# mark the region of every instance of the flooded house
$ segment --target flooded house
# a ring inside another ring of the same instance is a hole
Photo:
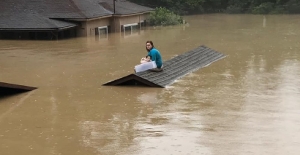
[[[0,1],[0,39],[23,39],[52,40],[76,37],[83,37],[92,36],[107,37],[107,34],[111,32],[119,32],[130,33],[135,30],[139,30],[143,25],[145,27],[147,16],[155,9],[135,4],[125,0],[84,0],[86,1],[78,0],[59,0],[55,1],[39,0],[31,1],[16,0],[12,1]]]

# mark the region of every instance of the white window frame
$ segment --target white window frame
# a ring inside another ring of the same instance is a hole
[[[131,31],[130,29],[132,35],[132,26],[138,26],[140,24],[138,23],[130,23],[132,24],[127,24],[123,25],[123,29],[124,35],[125,37],[125,29],[126,27],[130,27]]]
[[[108,36],[108,26],[100,26],[102,27],[97,27],[98,31],[99,39],[100,37],[101,33],[100,35],[100,30],[105,29],[106,29],[106,39]]]

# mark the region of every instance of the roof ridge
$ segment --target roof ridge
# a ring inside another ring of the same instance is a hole
[[[77,5],[74,1],[75,0],[69,0],[70,3],[73,4],[75,10],[76,9],[77,10],[79,14],[85,18],[89,18],[83,13],[82,12],[82,11]]]
[[[114,9],[106,2],[100,1],[102,2],[98,2],[98,4],[104,8],[106,10],[112,13],[113,13]]]

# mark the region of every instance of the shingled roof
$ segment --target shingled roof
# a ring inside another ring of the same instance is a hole
[[[0,30],[16,30],[14,29],[23,30],[29,30],[33,29],[38,30],[52,30],[54,29],[59,30],[63,29],[77,26],[77,24],[60,20],[50,19],[38,14],[21,14],[17,16],[16,16],[12,14],[0,14]],[[21,23],[20,24],[21,21],[25,21]]]
[[[116,0],[115,3],[115,15],[126,15],[142,13],[153,11],[155,9],[147,7],[143,6],[133,3],[130,2],[125,0]],[[113,0],[100,0],[100,4],[105,8],[106,8],[112,12],[113,12]],[[108,6],[110,7],[107,7]]]
[[[163,63],[163,72],[156,72],[146,71],[128,75],[119,79],[114,80],[102,85],[108,85],[112,86],[121,85],[142,85],[154,87],[159,87],[163,88],[173,83],[177,79],[181,78],[187,74],[206,66],[212,63],[225,57],[225,55],[207,47],[203,45],[196,48],[181,55],[175,57]]]
[[[57,0],[53,1],[47,0],[34,0],[29,1],[25,0],[0,0],[0,30],[13,29],[37,29],[55,28],[72,27],[77,25],[73,23],[68,21],[62,22],[54,19],[83,20],[96,18],[106,16],[113,16],[113,0]],[[153,10],[153,9],[135,4],[127,1],[121,0],[117,0],[115,4],[116,4],[116,15],[142,13],[147,12]]]
[[[25,92],[30,91],[38,88],[34,87],[33,87],[21,85],[8,83],[2,82],[0,82],[0,97],[6,95],[12,94]]]

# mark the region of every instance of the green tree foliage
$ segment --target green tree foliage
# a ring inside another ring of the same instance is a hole
[[[165,7],[178,14],[189,14],[210,13],[220,12],[233,13],[249,13],[262,14],[285,13],[300,13],[300,0],[130,0],[130,1],[147,6],[155,8],[156,7]]]
[[[298,0],[291,0],[287,2],[286,5],[286,10],[290,13],[300,13],[300,1]]]
[[[177,15],[171,11],[163,7],[159,7],[155,9],[155,11],[150,13],[149,20],[150,25],[159,25],[163,26],[172,25],[177,25],[182,23],[182,18],[178,15]]]
[[[243,13],[248,12],[249,7],[251,6],[251,2],[248,0],[229,0],[226,7],[225,12],[230,13]]]
[[[274,3],[270,2],[266,2],[264,3],[263,3],[257,6],[252,9],[252,13],[259,14],[267,14],[271,12],[274,8]]]
[[[205,0],[175,0],[177,1],[171,0],[165,0],[170,8],[170,9],[175,11],[176,13],[183,14],[194,12],[198,12],[196,11],[202,12],[203,10],[202,6]]]

